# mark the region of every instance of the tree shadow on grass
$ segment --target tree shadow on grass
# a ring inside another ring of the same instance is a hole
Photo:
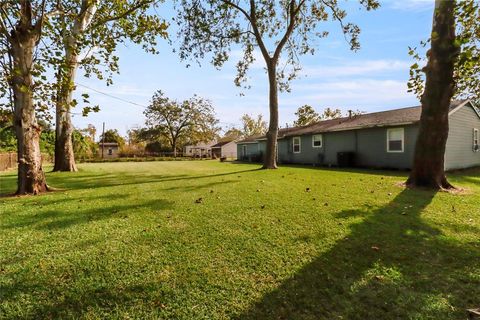
[[[93,189],[105,187],[123,186],[132,185],[149,184],[163,182],[172,182],[185,180],[194,181],[202,179],[222,177],[241,174],[261,170],[257,168],[206,175],[191,175],[187,174],[169,175],[147,174],[140,172],[136,173],[114,172],[102,174],[90,173],[92,174],[82,173],[80,176],[75,173],[71,173],[67,176],[63,175],[54,175],[47,177],[47,182],[56,188],[66,189],[61,191],[88,189]],[[16,180],[16,175],[2,175],[1,180],[0,197],[10,197],[15,190]]]
[[[146,208],[150,210],[160,211],[173,208],[173,203],[169,201],[161,199],[156,199],[145,202],[133,203],[126,205],[119,205],[112,202],[106,202],[101,207],[89,208],[78,207],[77,209],[72,208],[68,210],[41,210],[34,214],[16,216],[12,223],[4,223],[0,229],[33,228],[43,230],[55,230],[67,228],[81,224],[85,224],[96,221],[112,218],[126,218],[135,214],[136,210]]]
[[[480,249],[477,244],[472,243],[462,244],[443,236],[439,230],[422,221],[421,214],[431,201],[435,194],[431,192],[415,190],[405,190],[385,207],[374,210],[363,209],[342,211],[338,215],[339,219],[360,215],[365,216],[363,221],[352,226],[350,234],[335,244],[331,249],[312,261],[272,292],[268,293],[248,310],[236,318],[240,319],[442,319],[465,318],[465,308],[478,306],[480,293],[480,279],[479,275]]]
[[[21,311],[22,319],[85,319],[89,318],[102,319],[128,319],[132,317],[136,319],[148,318],[153,319],[152,313],[161,314],[163,307],[162,302],[166,294],[154,286],[147,284],[141,284],[123,285],[119,283],[106,283],[102,281],[85,284],[80,288],[75,289],[59,286],[54,286],[50,283],[37,280],[24,279],[23,283],[1,286],[0,296],[4,303],[5,311],[0,304],[0,313],[2,319],[19,319],[16,307],[9,308],[8,305],[12,298],[8,293],[15,292],[36,293],[49,286],[50,290],[48,295],[56,298],[51,300],[35,301],[39,303],[28,306]]]

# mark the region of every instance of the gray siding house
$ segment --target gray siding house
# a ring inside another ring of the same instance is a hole
[[[411,169],[421,113],[421,107],[406,108],[323,121],[302,127],[284,128],[279,130],[277,159],[279,163],[307,164],[329,166],[350,166],[378,168]],[[480,111],[472,102],[465,100],[452,102],[449,115],[450,128],[447,143],[445,159],[445,169],[449,170],[480,166],[480,151],[479,146],[480,132]],[[237,151],[238,159],[244,161],[261,161],[265,152],[266,136],[255,136],[237,142]]]

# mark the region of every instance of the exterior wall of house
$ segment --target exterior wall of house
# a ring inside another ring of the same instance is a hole
[[[322,148],[313,147],[313,135],[306,135],[300,136],[301,140],[301,153],[293,153],[293,137],[284,138],[279,141],[279,163],[286,163],[311,164],[333,166],[338,165],[337,156],[339,152],[355,152],[355,164],[358,166],[369,167],[406,169],[411,168],[418,129],[417,125],[402,126],[404,127],[404,152],[392,153],[387,152],[387,127],[362,129],[356,130],[332,132],[322,133]]]
[[[236,145],[237,149],[237,158],[238,160],[247,161],[252,161],[252,159],[258,155],[259,151],[259,145],[258,141],[253,143],[239,143]],[[246,147],[245,151],[247,152],[244,152],[244,146]]]
[[[480,166],[480,151],[474,151],[473,144],[473,130],[477,128],[480,132],[480,119],[470,104],[468,104],[451,114],[449,118],[449,136],[447,140],[445,159],[445,169],[448,170],[466,168],[476,166]]]
[[[119,147],[117,146],[113,146],[105,145],[104,148],[103,158],[106,159],[118,158],[119,156]],[[99,149],[98,153],[99,157],[102,157],[102,147],[103,146],[99,145]]]
[[[235,142],[233,141],[227,144],[223,145],[221,149],[221,156],[224,157],[236,159],[237,157],[237,146]]]
[[[338,132],[331,132],[323,134],[324,144],[324,149],[323,164],[327,165],[331,165],[335,166],[338,165],[337,160],[337,154],[340,152],[358,152],[356,148],[356,131],[342,131]]]
[[[387,127],[356,130],[357,138],[356,165],[365,167],[384,168],[409,169],[412,167],[415,146],[418,133],[418,125],[405,125],[407,126],[389,127],[392,128],[404,128],[404,148],[403,152],[387,152]]]
[[[310,164],[321,164],[324,153],[325,140],[322,144],[322,147],[313,147],[312,135],[304,135],[300,137],[300,153],[293,153],[293,137],[289,137],[279,140],[278,155],[278,161],[281,163],[287,163]],[[321,138],[324,139],[325,135]]]

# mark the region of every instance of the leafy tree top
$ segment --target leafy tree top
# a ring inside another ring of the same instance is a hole
[[[256,48],[260,51],[267,64],[267,68],[276,67],[280,60],[281,54],[283,67],[276,70],[276,76],[279,81],[281,90],[288,90],[288,82],[295,78],[300,68],[299,55],[315,53],[315,40],[328,36],[328,32],[322,29],[322,23],[331,20],[338,21],[352,51],[361,48],[358,40],[360,29],[355,23],[346,22],[347,11],[342,9],[337,0],[242,0],[211,0],[207,1],[185,0],[180,0],[177,9],[178,13],[179,35],[182,39],[180,50],[180,58],[185,59],[192,58],[197,61],[210,54],[212,55],[211,63],[216,67],[220,67],[229,59],[232,46],[240,46],[244,52],[243,57],[237,64],[237,76],[234,82],[240,87],[247,79],[247,71],[255,59],[254,53]],[[369,10],[379,8],[379,3],[375,0],[359,0],[360,5]]]

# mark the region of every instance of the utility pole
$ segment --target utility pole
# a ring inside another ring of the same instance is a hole
[[[102,159],[104,159],[104,151],[105,135],[105,122],[103,122],[102,138]]]

